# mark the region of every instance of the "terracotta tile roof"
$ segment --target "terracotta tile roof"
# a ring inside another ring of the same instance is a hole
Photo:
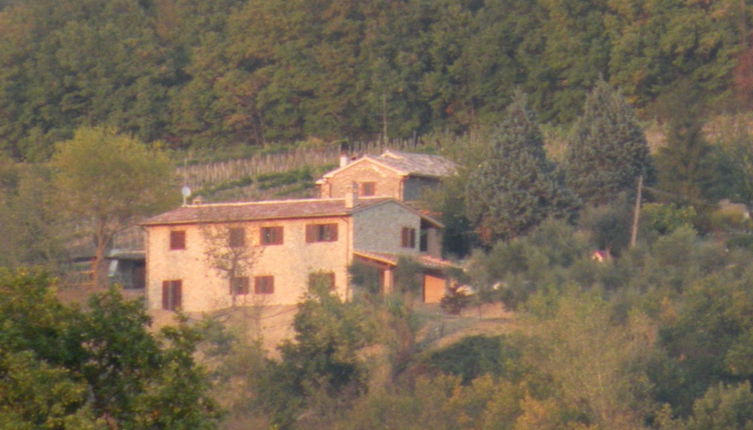
[[[378,156],[366,155],[357,159],[346,165],[325,173],[316,183],[322,184],[325,178],[330,178],[357,163],[369,160],[387,167],[393,170],[400,175],[412,175],[432,177],[443,177],[451,175],[456,169],[455,163],[441,156],[424,154],[409,153],[391,150],[389,150]]]
[[[391,150],[388,150],[375,159],[389,166],[406,174],[435,177],[442,177],[451,175],[456,170],[456,164],[444,157],[437,155],[410,153]]]
[[[145,226],[171,224],[188,224],[202,222],[231,222],[274,219],[303,218],[338,216],[346,216],[351,214],[354,209],[346,208],[344,199],[304,199],[300,200],[286,200],[251,202],[187,205],[161,214],[148,219],[141,224]],[[361,198],[355,209],[358,210],[390,200],[389,198]]]
[[[394,254],[359,250],[355,250],[353,254],[361,257],[378,261],[395,266],[396,266],[401,255]],[[424,267],[436,269],[441,269],[451,267],[458,267],[454,264],[447,260],[427,255],[420,255],[416,256],[407,256],[414,259]]]

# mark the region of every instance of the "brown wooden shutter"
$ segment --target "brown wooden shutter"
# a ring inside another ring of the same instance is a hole
[[[168,281],[163,281],[162,286],[162,309],[165,310],[169,310],[169,304],[170,286],[170,282]]]
[[[170,250],[179,250],[186,249],[186,240],[185,231],[170,231]]]
[[[338,224],[330,224],[330,231],[331,229],[330,236],[330,240],[333,241],[337,241],[338,239]]]
[[[306,241],[309,243],[315,242],[317,238],[317,225],[313,224],[308,224],[310,225],[306,225]]]
[[[245,228],[230,228],[229,231],[229,246],[232,248],[242,247],[245,246]]]
[[[181,280],[173,281],[174,283],[174,290],[173,294],[174,296],[173,305],[174,305],[172,309],[177,310],[182,308],[182,283],[183,282]]]
[[[412,228],[410,230],[409,228],[410,236],[410,248],[415,248],[416,232],[416,230]]]

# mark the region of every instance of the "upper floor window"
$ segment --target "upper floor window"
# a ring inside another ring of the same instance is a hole
[[[308,243],[317,242],[324,242],[337,241],[338,237],[338,225],[334,223],[329,224],[310,224],[306,226],[306,240]]]
[[[162,290],[162,309],[167,310],[177,310],[181,308],[182,304],[182,280],[169,280],[163,281]]]
[[[263,245],[278,245],[283,243],[283,227],[279,226],[274,227],[262,227],[260,230],[260,243]]]
[[[257,294],[274,294],[274,276],[256,276],[254,280],[254,292]]]
[[[401,233],[401,246],[404,248],[415,248],[416,236],[416,229],[408,227],[403,227]]]
[[[376,183],[374,182],[363,182],[359,184],[359,195],[362,196],[374,196],[376,192]]]
[[[237,248],[245,246],[245,228],[229,228],[229,246],[232,248]]]
[[[249,292],[249,277],[234,277],[230,279],[230,295],[247,295]]]
[[[174,231],[170,231],[170,250],[182,250],[186,249],[186,232],[183,230],[178,230]]]

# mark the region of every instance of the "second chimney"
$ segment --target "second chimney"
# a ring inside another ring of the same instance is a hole
[[[345,209],[351,209],[358,205],[358,185],[356,182],[352,182],[351,186],[351,190],[345,194]]]

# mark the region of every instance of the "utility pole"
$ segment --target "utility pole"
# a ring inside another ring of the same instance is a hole
[[[382,97],[382,123],[383,129],[382,133],[383,139],[383,145],[386,145],[388,140],[387,131],[388,127],[387,116],[387,99],[386,92],[383,92]]]
[[[633,221],[631,231],[630,248],[635,247],[637,240],[638,227],[639,223],[640,209],[641,199],[643,183],[643,175],[639,175],[638,180],[637,191],[635,204]]]

